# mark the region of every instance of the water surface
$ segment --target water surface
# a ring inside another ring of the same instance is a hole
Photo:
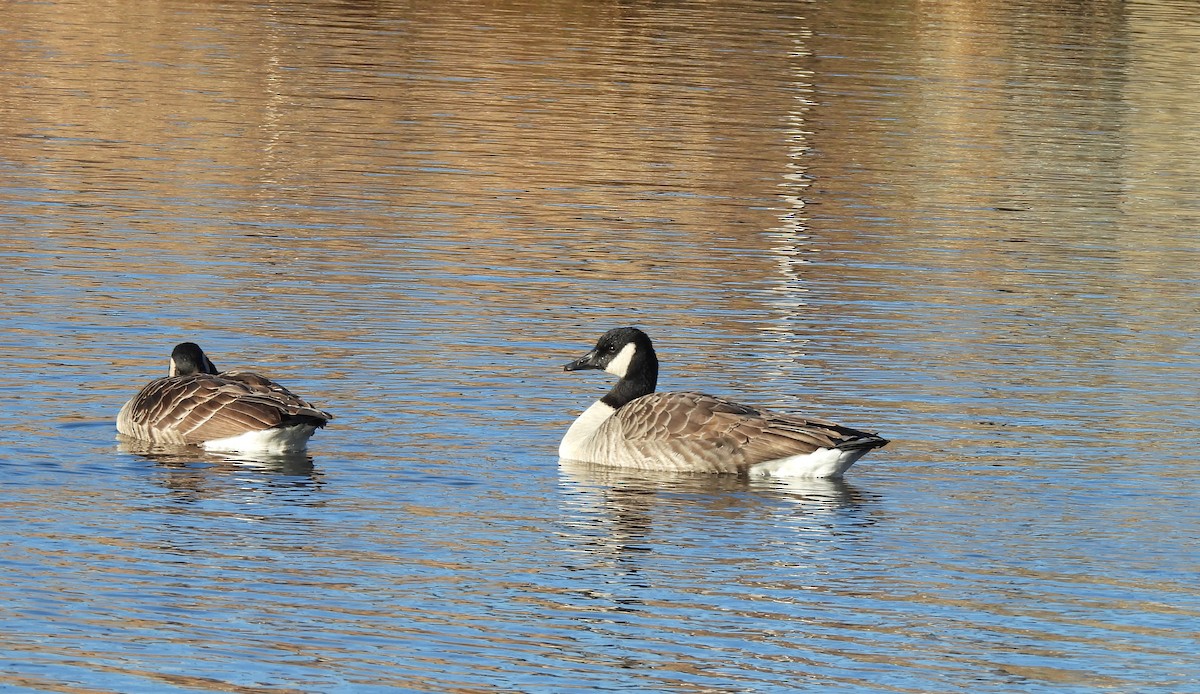
[[[0,445],[0,684],[15,691],[561,691],[1199,692],[1198,485],[1200,194],[1197,23],[1189,3],[718,2],[714,3],[84,3],[9,3],[0,17],[0,364],[8,424]],[[629,323],[651,331],[664,362],[662,387],[701,390],[880,431],[894,442],[859,462],[842,482],[651,476],[558,464],[557,441],[573,417],[609,385],[605,375],[560,372],[605,329]],[[254,366],[338,415],[301,459],[238,459],[187,451],[150,453],[115,441],[114,413],[139,386],[164,372],[171,345],[197,340],[220,367]]]

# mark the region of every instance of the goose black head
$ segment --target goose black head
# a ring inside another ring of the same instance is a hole
[[[196,373],[217,374],[218,370],[196,343],[186,342],[176,346],[172,352],[169,375],[173,377],[195,374]]]
[[[618,377],[620,381],[606,400],[617,406],[637,397],[653,392],[656,386],[658,373],[658,361],[650,338],[640,328],[624,327],[610,330],[600,337],[593,349],[582,357],[564,365],[564,371],[592,369],[603,370]]]

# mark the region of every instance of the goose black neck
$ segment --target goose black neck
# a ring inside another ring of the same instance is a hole
[[[176,346],[172,352],[171,359],[175,367],[175,376],[183,376],[198,373],[217,374],[218,370],[198,345],[191,342],[185,342]]]
[[[633,400],[654,392],[657,384],[658,370],[658,362],[652,347],[645,346],[638,349],[630,363],[625,377],[619,380],[610,391],[601,401],[617,410]]]

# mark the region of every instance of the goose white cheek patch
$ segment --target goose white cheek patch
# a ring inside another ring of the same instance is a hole
[[[605,368],[605,371],[623,379],[627,374],[628,369],[636,350],[636,345],[632,342],[625,345],[621,350],[609,363]]]

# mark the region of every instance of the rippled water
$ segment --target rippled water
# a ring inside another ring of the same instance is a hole
[[[0,14],[0,331],[6,427],[0,445],[0,687],[52,691],[576,691],[1199,692],[1200,446],[1200,291],[1199,23],[1189,2],[1072,3],[836,2],[593,3],[9,2]],[[663,387],[705,390],[881,431],[894,442],[855,465],[844,482],[661,477],[558,465],[556,443],[573,416],[609,386],[605,375],[560,372],[606,328],[635,322],[652,332],[664,361]],[[220,367],[254,366],[338,415],[301,459],[235,459],[186,451],[152,454],[117,445],[113,418],[124,399],[164,370],[171,345],[186,338],[202,343]]]

